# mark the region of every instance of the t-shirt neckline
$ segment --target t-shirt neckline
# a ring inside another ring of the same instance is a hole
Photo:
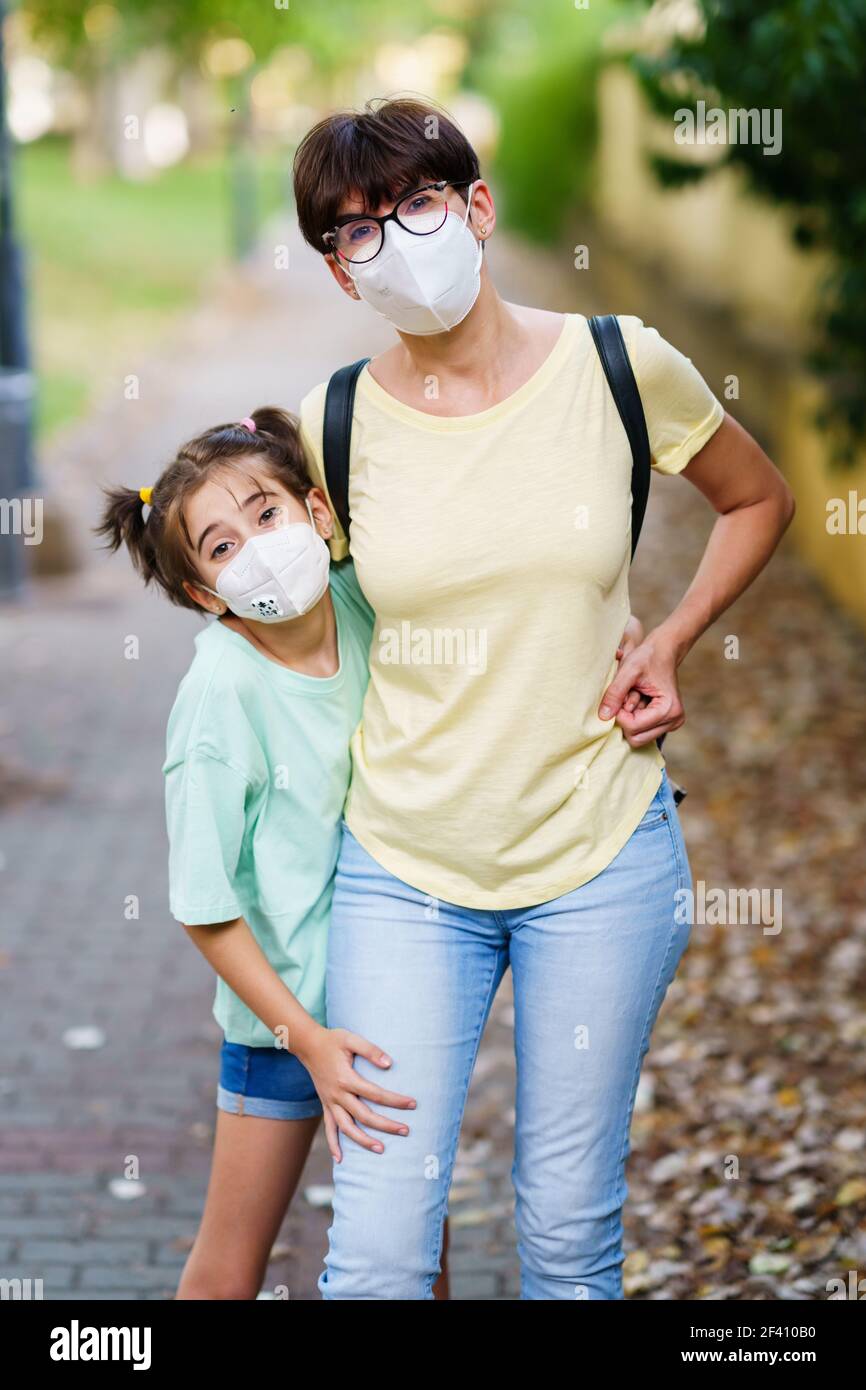
[[[209,624],[206,631],[216,629],[220,634],[220,640],[227,641],[238,651],[244,653],[265,672],[272,681],[303,695],[327,695],[340,688],[344,682],[346,661],[344,636],[339,608],[333,597],[338,649],[338,668],[332,675],[321,677],[312,676],[292,669],[272,660],[259,651],[244,637],[216,619]]]
[[[358,388],[363,395],[385,412],[416,427],[436,432],[463,431],[481,428],[514,412],[522,407],[546,386],[573,350],[574,338],[582,315],[566,312],[560,334],[547,356],[526,381],[507,397],[482,411],[458,416],[436,416],[407,405],[390,394],[369,373],[369,363],[363,368],[358,378]]]

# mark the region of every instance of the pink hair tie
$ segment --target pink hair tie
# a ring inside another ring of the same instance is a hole
[[[254,420],[250,417],[245,417],[239,422],[242,427],[246,428],[249,432],[254,433],[256,432],[256,425]]]

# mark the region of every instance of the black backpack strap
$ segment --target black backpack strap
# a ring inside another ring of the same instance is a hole
[[[651,475],[651,453],[642,402],[617,317],[611,314],[589,318],[588,324],[612,394],[628,438],[632,454],[632,523],[631,527],[632,559],[637,547],[647,505]]]
[[[370,359],[362,358],[335,371],[328,383],[325,400],[322,443],[325,480],[334,510],[348,540],[350,530],[349,493],[349,470],[352,423],[356,385],[360,372]]]
[[[590,317],[588,324],[610,388],[629,441],[632,455],[632,521],[631,530],[633,559],[639,538],[647,505],[651,478],[651,452],[641,397],[616,315]],[[674,800],[677,805],[687,794],[684,788],[672,782]],[[663,734],[657,741],[660,750],[667,735]]]

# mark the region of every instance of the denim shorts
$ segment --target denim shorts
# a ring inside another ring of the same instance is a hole
[[[276,1119],[302,1119],[322,1115],[322,1106],[309,1072],[293,1052],[273,1046],[251,1046],[230,1042],[224,1039],[221,1048],[217,1108],[234,1114]]]

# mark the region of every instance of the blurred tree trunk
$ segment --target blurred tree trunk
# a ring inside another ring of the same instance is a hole
[[[177,100],[187,116],[191,155],[211,154],[219,150],[221,143],[220,117],[221,113],[214,96],[213,84],[208,82],[197,69],[186,67],[177,76]]]
[[[105,63],[94,67],[84,85],[88,95],[88,116],[79,128],[73,141],[72,162],[75,174],[83,178],[95,178],[113,172],[132,180],[146,179],[152,175],[153,169],[146,155],[144,136],[144,122],[148,110],[162,98],[168,74],[169,56],[163,51],[153,49],[143,52],[127,63]]]

